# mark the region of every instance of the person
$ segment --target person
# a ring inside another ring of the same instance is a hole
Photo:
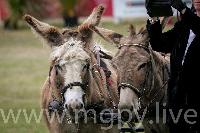
[[[10,12],[9,16],[5,19],[4,24],[4,29],[10,29],[8,30],[18,29],[19,23],[18,25],[19,21],[23,15],[24,11],[26,7],[26,1],[24,0],[7,0],[7,4],[8,3],[10,8]]]
[[[162,27],[159,18],[151,16],[147,21],[147,28],[149,36],[152,49],[159,52],[170,53],[170,70],[171,68],[170,76],[167,93],[168,97],[168,112],[167,116],[169,129],[170,133],[200,133],[200,120],[199,116],[200,114],[199,110],[200,106],[199,83],[200,65],[199,61],[200,53],[200,0],[193,0],[193,5],[196,10],[196,14],[189,9],[181,0],[173,0],[171,4],[176,9],[180,12],[181,16],[181,20],[175,23],[174,27],[170,30],[166,32],[162,33]],[[149,7],[147,10],[151,10]],[[190,116],[188,119],[187,115]]]
[[[80,1],[76,0],[60,0],[61,3],[63,7],[63,12],[64,26],[67,27],[74,27],[78,25],[78,16],[76,14],[75,8],[76,4]]]

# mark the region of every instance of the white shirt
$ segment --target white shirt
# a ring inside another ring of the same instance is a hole
[[[190,30],[190,33],[187,45],[184,55],[182,62],[182,64],[183,66],[184,62],[188,49],[190,46],[192,42],[196,36],[193,32],[194,31]]]

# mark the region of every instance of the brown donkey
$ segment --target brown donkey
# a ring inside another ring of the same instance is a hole
[[[141,29],[137,35],[134,27],[130,25],[129,32],[130,32],[129,36],[124,36],[113,31],[107,29],[96,27],[92,27],[90,28],[102,37],[109,42],[117,44],[118,48],[118,51],[112,60],[112,64],[117,71],[118,75],[118,81],[117,79],[120,95],[120,100],[118,106],[120,110],[129,109],[134,115],[138,113],[143,116],[145,115],[145,117],[142,123],[143,123],[145,129],[145,133],[162,133],[167,132],[166,126],[160,120],[160,123],[155,123],[156,117],[155,118],[156,112],[156,101],[161,105],[166,102],[166,95],[167,83],[169,75],[169,70],[167,66],[169,65],[169,60],[164,58],[161,54],[152,50],[149,45],[148,40],[148,35],[146,30]],[[129,113],[124,113],[124,118]]]
[[[111,74],[108,77],[106,72],[103,68],[99,66],[96,54],[93,51],[94,46],[92,41],[92,32],[89,27],[98,25],[100,21],[104,8],[103,6],[99,6],[94,9],[91,15],[81,25],[76,28],[72,29],[64,29],[60,30],[55,27],[39,21],[31,16],[25,15],[24,19],[35,32],[45,40],[52,50],[50,58],[51,60],[51,65],[48,77],[43,87],[42,94],[42,109],[44,109],[43,114],[50,132],[55,133],[62,133],[67,132],[71,133],[76,132],[86,133],[95,132],[99,133],[104,132],[116,132],[117,128],[113,127],[108,130],[101,129],[102,124],[94,121],[96,117],[89,118],[85,121],[82,120],[83,116],[85,116],[84,119],[88,118],[80,112],[88,109],[92,110],[96,113],[104,109],[114,108],[115,104],[117,105],[119,100],[117,86],[116,81],[117,76],[115,70],[109,62],[104,60],[104,64],[107,66],[107,70],[111,70]],[[75,118],[77,112],[81,114],[76,120],[76,116]],[[110,84],[108,84],[108,80],[113,82]]]

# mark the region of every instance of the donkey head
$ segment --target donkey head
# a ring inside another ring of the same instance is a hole
[[[45,23],[41,22],[29,15],[25,15],[24,18],[25,20],[34,31],[45,40],[52,50],[50,58],[54,69],[56,69],[56,73],[62,78],[62,87],[55,90],[62,90],[64,99],[64,107],[72,111],[76,109],[80,109],[84,107],[84,97],[85,93],[84,86],[84,76],[86,67],[89,62],[90,57],[86,50],[90,48],[92,44],[92,30],[89,29],[90,26],[96,26],[99,24],[104,8],[103,6],[97,6],[93,11],[91,15],[81,25],[76,28],[68,29],[59,29],[55,27]]]
[[[112,60],[112,62],[113,66],[117,69],[118,75],[118,83],[120,95],[119,109],[139,109],[140,105],[139,104],[140,91],[143,91],[138,88],[144,88],[144,85],[146,81],[146,77],[148,73],[148,69],[150,64],[150,57],[148,49],[148,36],[147,31],[142,28],[138,33],[136,33],[135,28],[131,25],[129,29],[130,34],[128,35],[130,36],[124,36],[113,31],[97,27],[92,27],[93,30],[102,37],[106,40],[112,43],[114,43],[119,47],[118,51]]]

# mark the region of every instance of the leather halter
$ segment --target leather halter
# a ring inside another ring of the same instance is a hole
[[[127,87],[131,89],[135,92],[139,99],[140,102],[142,97],[146,98],[149,102],[147,105],[147,107],[148,107],[155,102],[156,98],[156,97],[165,86],[167,85],[168,81],[168,80],[165,81],[155,94],[152,99],[150,99],[146,96],[146,92],[144,91],[148,90],[149,92],[150,93],[151,93],[153,84],[154,84],[154,77],[153,75],[152,77],[152,82],[149,90],[144,88],[142,89],[140,89],[136,87],[135,86],[128,83],[123,83],[125,82],[120,83],[118,87],[119,93],[120,91],[120,89],[125,89],[123,88]],[[151,60],[150,60],[153,71],[153,74],[154,76],[155,71],[154,68],[155,64],[152,53],[152,49],[149,47],[148,47],[141,43],[142,44],[128,44],[120,45],[118,48],[120,49],[125,46],[129,47],[134,46],[142,48],[147,51],[150,55]],[[149,75],[145,76],[145,80],[144,84],[147,80],[148,76]],[[164,97],[164,94],[163,95]]]
[[[120,93],[120,89],[125,89],[123,88],[127,87],[131,89],[136,93],[139,98],[142,97],[143,93],[144,92],[141,92],[139,88],[135,87],[135,86],[128,83],[123,82],[119,84],[118,89]],[[121,45],[117,48],[121,49],[121,48],[126,46],[127,47],[135,46],[138,47],[145,49],[149,54],[150,52],[149,48],[145,46],[142,44],[124,44],[122,45]],[[143,90],[145,90],[144,88]]]

